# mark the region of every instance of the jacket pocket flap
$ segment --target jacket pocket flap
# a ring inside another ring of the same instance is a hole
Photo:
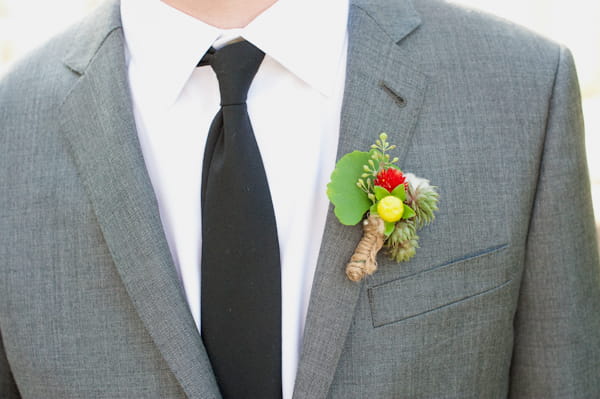
[[[469,298],[482,293],[489,291],[510,281],[510,268],[503,264],[501,253],[509,246],[505,244],[462,257],[416,274],[380,284],[369,288],[368,295],[372,313],[374,327],[378,327],[422,314]]]

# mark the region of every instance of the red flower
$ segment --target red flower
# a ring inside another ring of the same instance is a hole
[[[407,183],[405,177],[400,170],[392,168],[381,170],[374,181],[374,185],[382,187],[391,192],[398,186],[401,184],[404,184],[406,189]]]

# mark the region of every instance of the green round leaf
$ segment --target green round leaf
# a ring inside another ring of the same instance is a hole
[[[338,162],[331,176],[331,180],[327,187],[327,194],[329,199],[335,207],[334,212],[341,223],[345,225],[354,225],[360,222],[372,203],[368,198],[366,193],[356,186],[357,181],[364,172],[363,167],[367,163],[370,158],[370,154],[366,152],[355,151],[342,157]]]

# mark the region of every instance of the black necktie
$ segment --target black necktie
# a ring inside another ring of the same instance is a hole
[[[281,398],[281,288],[280,257],[275,218],[269,189],[263,164],[247,111],[246,99],[249,88],[265,54],[248,42],[242,40],[216,51],[211,48],[198,65],[210,65],[217,75],[221,97],[221,108],[211,124],[204,155],[202,192],[201,333],[223,398]]]

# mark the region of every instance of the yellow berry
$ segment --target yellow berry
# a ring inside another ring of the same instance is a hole
[[[404,206],[401,200],[394,196],[387,196],[379,201],[377,205],[377,212],[382,219],[387,222],[396,222],[400,220],[403,214],[404,210]]]

